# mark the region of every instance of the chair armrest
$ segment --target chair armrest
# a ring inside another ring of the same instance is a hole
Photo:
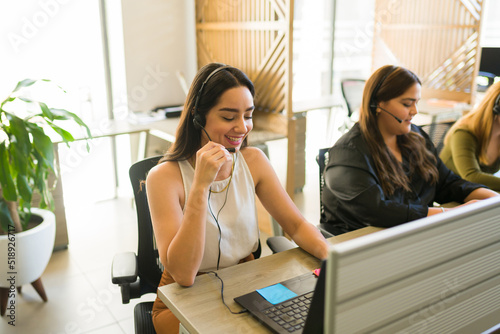
[[[136,255],[134,252],[123,252],[115,255],[112,262],[112,283],[120,285],[133,283],[137,281],[138,273],[138,269]]]
[[[266,242],[269,247],[273,253],[277,253],[283,251],[298,247],[295,243],[283,236],[275,236],[267,239]]]

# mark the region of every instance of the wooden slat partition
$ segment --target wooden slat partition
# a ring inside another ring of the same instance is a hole
[[[198,62],[199,67],[211,62],[221,62],[242,69],[254,83],[256,89],[254,121],[255,128],[279,133],[286,136],[295,126],[295,119],[292,109],[292,46],[293,11],[293,0],[196,0],[196,27]],[[294,191],[295,157],[295,139],[293,135],[288,137],[288,158],[286,187],[291,197]]]
[[[289,57],[289,33],[288,24],[291,2],[282,0],[199,0],[196,3],[196,24],[198,55],[198,63],[199,67],[214,61],[225,63],[239,68],[246,72],[254,83],[256,88],[255,105],[262,115],[260,118],[270,118],[272,114],[279,115],[292,108],[287,108],[288,97],[291,93],[287,69]],[[268,129],[287,134],[286,127]],[[267,128],[268,119],[257,125]]]
[[[484,0],[421,0],[417,1],[409,0],[376,0],[375,9],[375,29],[373,49],[373,70],[385,64],[398,64],[409,68],[419,76],[423,83],[422,98],[438,98],[471,103],[475,92],[475,79],[478,74],[480,54],[479,39],[480,25]]]

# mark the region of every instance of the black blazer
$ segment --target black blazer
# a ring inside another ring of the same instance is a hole
[[[429,149],[432,150],[437,160],[436,166],[439,172],[439,178],[438,183],[433,185],[429,184],[416,174],[411,175],[411,192],[400,189],[390,196],[385,196],[376,173],[375,166],[367,145],[362,137],[359,125],[357,122],[349,132],[343,135],[329,151],[329,162],[324,170],[325,186],[322,193],[322,201],[324,208],[321,221],[329,231],[336,235],[368,226],[389,227],[428,216],[428,209],[433,203],[462,202],[475,189],[485,186],[463,180],[446,167],[439,158],[432,142],[425,132],[413,124],[411,130],[422,134],[426,140]],[[408,162],[407,157],[403,157],[403,168],[407,171]]]

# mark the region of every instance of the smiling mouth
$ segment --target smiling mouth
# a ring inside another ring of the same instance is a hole
[[[241,143],[243,139],[243,137],[234,137],[226,136],[226,137],[231,144],[233,145],[237,145]]]

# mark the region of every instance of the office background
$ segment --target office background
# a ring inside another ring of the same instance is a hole
[[[178,72],[189,82],[196,70],[194,28],[190,24],[195,7],[192,3],[181,0],[134,2],[114,0],[106,1],[112,78],[112,91],[107,91],[102,29],[101,1],[30,0],[17,3],[0,3],[1,38],[0,43],[0,93],[5,96],[18,81],[26,77],[51,79],[68,92],[50,97],[58,105],[76,113],[89,122],[109,117],[108,95],[113,94],[113,113],[115,117],[128,117],[128,110],[143,111],[156,106],[182,103],[184,94]],[[116,191],[113,180],[113,168],[109,161],[112,154],[112,139],[106,138],[93,141],[90,154],[84,150],[83,144],[77,143],[70,149],[61,148],[62,173],[65,197],[69,239],[68,249],[54,253],[43,278],[49,301],[45,305],[28,285],[23,289],[23,295],[17,297],[18,313],[17,330],[36,333],[133,333],[133,304],[121,305],[119,291],[110,281],[110,265],[113,254],[120,251],[136,249],[135,213],[127,173],[131,161],[130,138],[120,135],[117,140],[119,186]],[[367,78],[371,71],[372,27],[374,0],[337,0],[335,30],[330,19],[333,14],[330,1],[295,1],[294,80],[294,99],[317,98],[332,90],[341,106],[339,82],[342,77]],[[345,116],[345,108],[313,110],[307,114],[306,163],[306,181],[302,192],[294,199],[308,220],[314,223],[319,222],[318,174],[315,158],[318,148],[330,146],[340,134],[338,130]],[[485,47],[500,47],[500,23],[497,18],[500,11],[500,2],[486,0],[480,44]],[[278,172],[286,169],[283,157],[286,151],[286,139],[269,143],[271,161]],[[4,334],[13,330],[2,320],[0,327]],[[152,89],[163,86],[169,87],[158,94]],[[335,49],[331,47],[334,30]]]

